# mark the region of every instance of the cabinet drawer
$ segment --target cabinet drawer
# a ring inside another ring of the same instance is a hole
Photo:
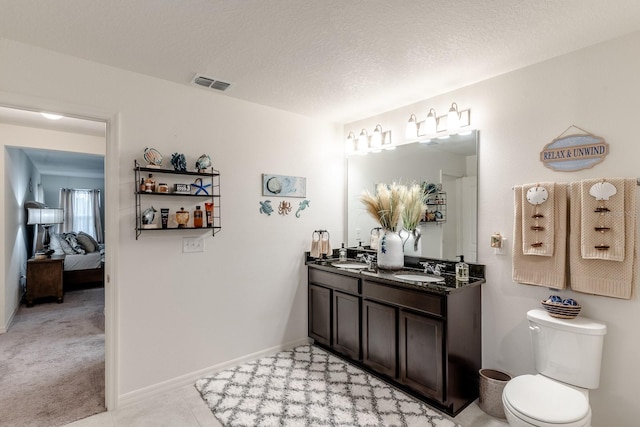
[[[439,316],[444,316],[443,297],[412,290],[401,289],[370,281],[364,280],[362,288],[362,294],[364,298],[369,298],[388,303],[425,312]]]
[[[309,282],[326,286],[335,289],[337,289],[354,294],[359,294],[359,287],[358,285],[359,279],[314,269],[309,269]]]

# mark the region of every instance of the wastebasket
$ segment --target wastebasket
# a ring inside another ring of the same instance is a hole
[[[479,373],[480,377],[479,402],[479,407],[488,414],[494,417],[505,419],[506,417],[504,411],[502,400],[502,394],[505,386],[512,377],[508,374],[500,371],[489,369],[480,369]]]

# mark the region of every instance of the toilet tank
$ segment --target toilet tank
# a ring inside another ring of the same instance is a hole
[[[579,387],[589,389],[599,388],[601,362],[604,337],[607,331],[606,325],[583,317],[577,317],[573,319],[561,319],[552,317],[543,309],[532,309],[527,314],[534,352],[534,356],[537,372],[556,380]]]

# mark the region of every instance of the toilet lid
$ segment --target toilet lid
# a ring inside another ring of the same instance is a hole
[[[504,390],[504,397],[514,409],[528,417],[552,424],[559,424],[577,421],[587,416],[589,412],[589,406],[587,398],[579,391],[540,375],[523,375],[514,378],[507,383]]]

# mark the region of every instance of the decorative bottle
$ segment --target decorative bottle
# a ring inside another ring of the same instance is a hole
[[[193,220],[195,228],[199,228],[203,227],[203,212],[200,205],[197,205],[195,210],[194,211],[194,216]]]
[[[469,280],[469,268],[468,264],[464,262],[464,258],[463,255],[457,255],[460,257],[460,261],[455,265],[456,276],[456,280],[462,282],[468,282]]]
[[[342,245],[340,249],[339,250],[339,261],[342,262],[346,262],[347,260],[347,250],[344,245],[344,243],[342,243]]]
[[[213,209],[214,205],[213,202],[205,202],[206,223],[206,227],[210,228],[213,227]]]

